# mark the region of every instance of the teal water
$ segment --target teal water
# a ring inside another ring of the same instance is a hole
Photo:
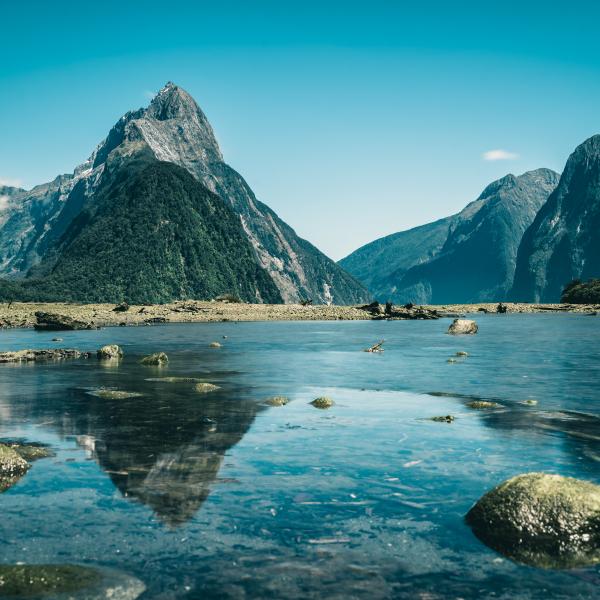
[[[479,335],[456,337],[445,335],[449,321],[234,323],[175,325],[59,333],[64,342],[51,343],[54,334],[14,329],[0,332],[0,350],[59,346],[93,350],[108,342],[122,345],[126,358],[116,365],[91,359],[48,364],[0,365],[0,436],[49,443],[57,456],[38,461],[19,483],[0,496],[0,563],[76,562],[113,568],[133,574],[146,583],[145,599],[196,598],[599,598],[600,567],[555,572],[516,564],[483,545],[464,523],[463,516],[485,491],[514,474],[540,470],[600,482],[600,319],[581,315],[478,315]],[[193,391],[194,382],[167,383],[156,379],[168,376],[194,377],[222,386],[219,391],[203,395]],[[98,386],[141,393],[139,397],[111,401],[88,394]],[[144,354],[165,350],[171,359],[167,368],[143,367],[137,363]],[[471,396],[495,399],[503,409],[477,412],[465,407]],[[329,411],[316,410],[308,402],[325,393],[337,402]],[[265,406],[264,399],[277,393],[292,400],[284,407]],[[371,355],[360,350],[384,338],[386,353]],[[428,417],[450,414],[457,418],[453,424],[431,422]],[[455,364],[445,362],[459,350],[470,356]],[[222,342],[222,349],[208,348],[211,341]]]

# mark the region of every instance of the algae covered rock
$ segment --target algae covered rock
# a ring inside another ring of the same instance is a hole
[[[310,404],[316,408],[323,409],[327,409],[331,407],[335,404],[333,400],[326,396],[315,398]]]
[[[161,366],[167,364],[169,359],[166,353],[162,352],[157,352],[145,357],[140,361],[142,365],[153,366]]]
[[[40,600],[44,599],[83,600],[97,600],[110,598],[112,600],[136,600],[145,590],[144,584],[136,578],[111,569],[95,568],[77,565],[59,564],[10,565],[0,565],[0,597],[19,598]]]
[[[114,399],[118,400],[142,396],[142,394],[138,392],[134,392],[102,388],[99,388],[86,392],[90,395],[109,400]]]
[[[455,417],[451,415],[448,415],[444,416],[434,416],[429,419],[435,422],[439,422],[452,423],[455,419]]]
[[[450,326],[448,330],[449,334],[457,335],[464,334],[476,334],[478,331],[478,327],[477,323],[473,320],[467,319],[460,319],[456,318]]]
[[[13,449],[20,457],[29,462],[32,462],[44,458],[54,456],[54,453],[51,449],[44,445],[39,443],[26,443],[22,441],[8,440],[2,440],[0,445]]]
[[[500,408],[503,406],[496,402],[484,400],[474,400],[467,403],[466,406],[473,409],[479,410],[496,408]]]
[[[12,448],[4,444],[0,444],[0,493],[4,492],[15,484],[27,471],[30,467],[29,463]]]
[[[123,352],[121,348],[117,345],[106,345],[100,348],[97,352],[97,357],[101,359],[118,359],[123,356]]]
[[[265,400],[265,404],[269,405],[270,406],[283,406],[289,403],[289,398],[288,398],[284,396],[272,396],[274,397],[270,397]]]
[[[200,393],[208,393],[220,389],[220,387],[210,383],[202,382],[196,384],[194,390]]]
[[[502,483],[483,496],[471,509],[465,517],[477,537],[487,545],[515,561],[542,568],[573,568],[600,563],[600,486],[577,479],[541,473],[529,473],[516,476]]]

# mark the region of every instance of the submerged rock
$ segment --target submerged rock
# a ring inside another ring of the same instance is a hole
[[[317,408],[322,409],[327,409],[331,407],[335,404],[331,398],[324,396],[314,399],[310,404]]]
[[[28,462],[32,462],[40,459],[54,456],[54,452],[51,449],[44,445],[39,443],[30,443],[14,440],[0,440],[0,445],[13,449],[18,455]]]
[[[211,342],[209,346],[212,348],[221,348],[222,346],[219,342],[213,341],[215,342]]]
[[[468,355],[468,353],[464,351],[459,351],[454,354],[458,357],[467,357]]]
[[[136,578],[111,569],[100,569],[77,565],[60,564],[9,565],[0,565],[0,596],[14,598],[44,599],[83,600],[97,600],[110,598],[112,600],[135,600],[145,591],[145,585]]]
[[[32,349],[25,350],[0,352],[0,363],[17,362],[25,362],[47,360],[55,360],[83,358],[88,358],[90,354],[86,352],[81,352],[76,349],[42,349],[38,350]]]
[[[207,393],[221,389],[219,386],[209,383],[203,382],[201,383],[197,383],[194,388],[196,392],[203,393]]]
[[[101,359],[117,359],[123,357],[123,352],[121,348],[117,345],[106,345],[102,347],[97,351],[97,357]]]
[[[124,399],[143,396],[144,395],[138,392],[133,392],[101,388],[99,389],[91,390],[87,392],[90,395],[98,397],[105,399]]]
[[[283,406],[289,403],[289,398],[288,398],[284,396],[274,396],[265,400],[265,404],[269,405],[270,406]]]
[[[37,322],[34,324],[34,328],[38,330],[82,330],[97,329],[97,327],[92,321],[80,321],[69,316],[53,313],[39,311],[35,313]]]
[[[466,515],[466,520],[480,540],[497,551],[516,561],[542,568],[572,568],[600,563],[600,486],[577,479],[541,473],[529,473],[516,476],[504,482],[483,496]]]
[[[500,408],[503,406],[496,402],[484,400],[474,400],[467,403],[466,406],[473,409],[483,409]]]
[[[163,352],[158,352],[145,357],[140,361],[142,365],[153,366],[161,366],[168,363],[168,356]]]
[[[437,422],[441,422],[452,423],[455,419],[455,417],[451,415],[448,415],[444,416],[435,416],[430,418],[430,420]]]
[[[474,320],[466,319],[455,319],[448,329],[448,333],[456,335],[461,334],[475,334],[478,332],[478,328],[477,324]]]

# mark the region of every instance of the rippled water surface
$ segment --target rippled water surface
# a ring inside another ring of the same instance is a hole
[[[140,578],[148,589],[142,598],[599,598],[600,567],[560,572],[517,565],[483,545],[463,522],[466,511],[486,490],[514,474],[538,470],[600,481],[600,319],[581,315],[480,315],[478,336],[445,336],[449,321],[238,323],[175,325],[59,333],[64,342],[52,343],[53,332],[1,331],[0,350],[66,346],[92,351],[107,343],[121,344],[126,356],[119,364],[91,359],[46,364],[0,365],[0,433],[2,437],[50,443],[57,456],[38,461],[19,483],[0,496],[0,563],[79,563],[114,568]],[[145,353],[165,351],[171,360],[166,368],[144,367],[137,363]],[[222,389],[205,395],[194,391],[195,381],[164,381],[164,377],[190,377],[218,385]],[[141,393],[138,397],[114,400],[89,394],[99,387]],[[473,395],[502,403],[500,410],[474,411],[466,406]],[[337,404],[329,410],[317,410],[308,403],[319,395],[330,395]],[[268,407],[263,400],[272,395],[286,395],[292,401],[285,407]],[[385,337],[386,352],[377,356],[360,350]],[[427,417],[450,414],[457,418],[452,424],[432,422]],[[458,350],[470,353],[467,359],[447,363]],[[219,350],[208,346],[213,340],[223,343]]]

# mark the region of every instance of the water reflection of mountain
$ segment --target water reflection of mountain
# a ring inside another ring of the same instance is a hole
[[[152,508],[161,519],[171,525],[179,525],[191,518],[208,496],[211,484],[216,480],[225,453],[240,440],[249,428],[260,407],[255,401],[238,401],[226,398],[220,393],[209,398],[203,397],[173,404],[157,398],[154,403],[142,398],[128,399],[125,409],[122,405],[115,407],[115,414],[105,410],[90,412],[92,418],[84,434],[77,437],[78,443],[88,449],[124,496],[138,500]]]
[[[80,446],[90,453],[124,496],[141,502],[152,508],[160,519],[169,525],[177,526],[192,518],[209,494],[227,451],[241,440],[250,427],[257,413],[264,408],[257,400],[240,398],[244,391],[232,384],[233,377],[222,373],[218,382],[224,389],[208,394],[194,392],[194,382],[179,382],[147,381],[150,372],[129,367],[127,373],[118,369],[108,375],[104,371],[75,369],[75,364],[71,370],[63,367],[61,384],[45,397],[10,393],[3,399],[3,405],[9,407],[15,418],[40,422],[66,436],[74,436]],[[91,396],[88,389],[77,387],[83,380],[88,384],[137,391],[144,395],[125,399],[109,399]]]

